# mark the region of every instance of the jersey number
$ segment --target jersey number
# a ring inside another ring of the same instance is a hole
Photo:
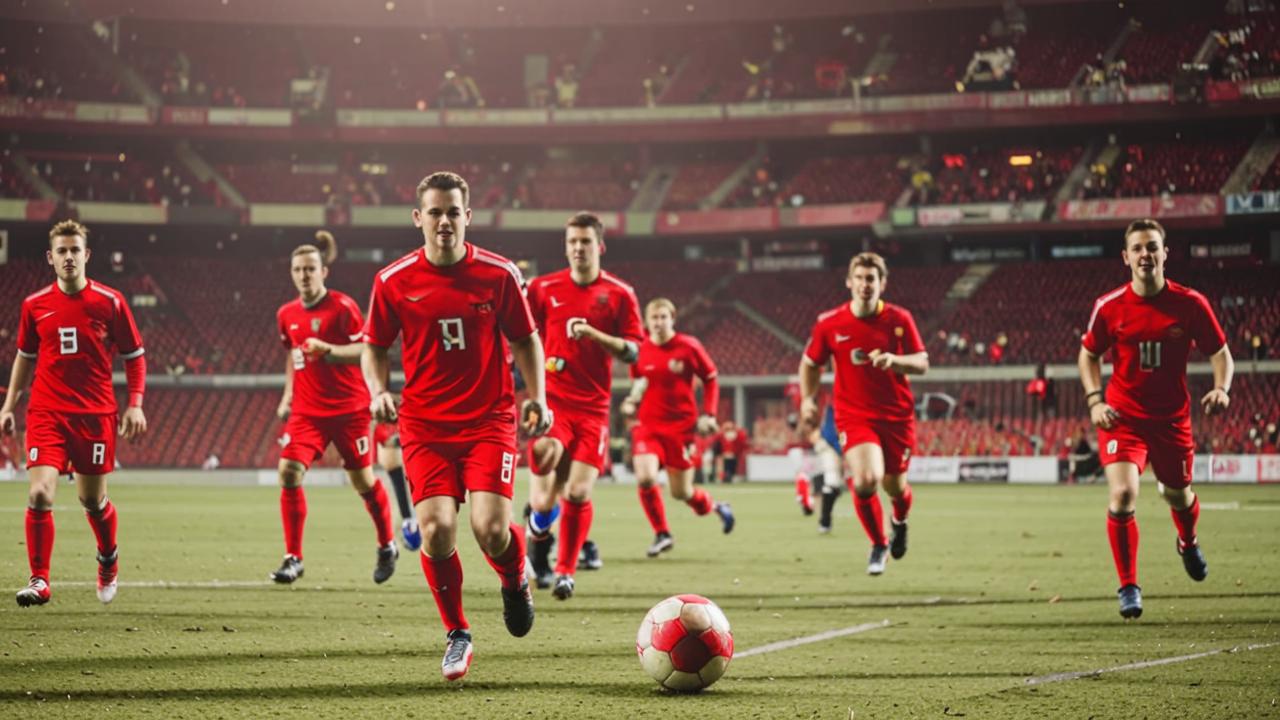
[[[91,463],[99,466],[103,465],[105,461],[105,443],[93,443],[91,447],[92,456],[91,457]]]
[[[78,352],[78,336],[76,327],[59,327],[58,329],[60,344],[60,354],[65,355],[74,354]]]
[[[466,343],[464,333],[464,328],[462,318],[446,318],[438,320],[446,352],[451,351],[455,349],[466,350]]]
[[[1139,343],[1140,369],[1145,372],[1149,372],[1153,371],[1161,366],[1161,359],[1162,341],[1147,341]]]

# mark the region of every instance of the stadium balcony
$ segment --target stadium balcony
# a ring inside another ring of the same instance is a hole
[[[31,150],[24,155],[39,174],[64,200],[72,202],[107,202],[176,205],[197,205],[220,204],[220,196],[214,182],[201,182],[173,158],[154,152],[129,153],[53,151]]]
[[[741,164],[737,162],[726,162],[708,161],[701,163],[691,163],[680,165],[676,176],[664,200],[663,208],[673,210],[697,209],[700,202],[716,189]]]
[[[777,204],[788,204],[797,195],[805,204],[827,204],[866,201],[894,202],[906,186],[910,174],[903,169],[902,156],[895,154],[873,154],[861,156],[827,156],[806,158],[795,173],[782,182],[774,197]]]
[[[1252,189],[1255,190],[1275,190],[1280,189],[1280,153],[1276,158],[1265,173],[1256,181]]]
[[[0,27],[0,95],[7,95],[32,100],[66,100],[112,102],[127,102],[135,100],[108,66],[98,61],[89,43],[98,42],[87,29],[77,25],[6,20]],[[100,51],[105,54],[107,50],[105,46]]]
[[[1149,197],[1178,194],[1217,194],[1251,146],[1252,138],[1238,138],[1204,139],[1181,138],[1163,141],[1135,143],[1125,146],[1106,175],[1095,175],[1085,187],[1086,197]]]
[[[0,198],[36,199],[38,195],[15,165],[9,156],[9,151],[0,152]]]
[[[921,205],[942,205],[971,203],[1028,201],[1048,198],[1061,186],[1084,151],[1079,147],[1023,151],[978,149],[961,153],[946,153],[934,160],[920,183],[914,182],[913,204]]]
[[[590,161],[549,160],[544,163],[530,168],[516,186],[512,204],[516,207],[553,209],[584,208],[619,210],[627,207],[639,185],[641,174],[635,163],[625,161],[618,163]]]

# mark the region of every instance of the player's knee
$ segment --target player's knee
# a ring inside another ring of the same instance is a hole
[[[861,497],[868,497],[875,494],[877,490],[878,481],[874,474],[867,473],[860,473],[849,478],[848,483],[851,491]]]
[[[29,491],[28,506],[36,510],[47,511],[53,509],[53,502],[54,494],[53,489],[50,484],[42,483],[33,483]]]
[[[670,487],[670,492],[672,497],[677,500],[686,500],[690,497],[690,493],[687,488],[673,483]]]
[[[306,468],[299,463],[291,461],[282,462],[279,468],[279,482],[281,487],[296,487],[301,486]]]
[[[1172,487],[1161,484],[1161,494],[1169,505],[1175,509],[1179,510],[1183,510],[1189,507],[1194,501],[1194,495],[1189,486],[1177,487]]]
[[[550,475],[554,471],[559,459],[562,449],[558,442],[553,439],[544,437],[539,439],[534,442],[531,453],[531,472],[540,476]]]
[[[80,497],[79,502],[87,513],[95,515],[101,512],[106,503],[106,496],[104,494],[88,497]]]
[[[581,504],[589,501],[591,495],[589,486],[581,487],[570,486],[566,491],[565,495],[569,502],[576,504]]]
[[[478,543],[486,554],[491,557],[495,557],[503,553],[511,540],[511,532],[509,526],[500,519],[476,523],[473,527],[475,536]]]
[[[1124,487],[1113,488],[1111,492],[1111,508],[1128,512],[1132,512],[1136,505],[1137,493],[1136,488]]]

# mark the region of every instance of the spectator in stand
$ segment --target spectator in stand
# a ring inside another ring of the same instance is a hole
[[[749,447],[749,441],[745,428],[740,428],[731,420],[726,420],[715,437],[712,445],[714,454],[717,458],[722,483],[732,483],[735,478],[745,475],[746,467],[746,458]]]
[[[576,100],[579,88],[579,81],[576,66],[571,63],[566,63],[554,81],[556,92],[556,107],[563,108],[573,108],[576,104]]]

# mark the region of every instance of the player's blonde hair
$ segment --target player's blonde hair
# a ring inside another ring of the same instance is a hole
[[[338,254],[336,240],[332,234],[326,230],[318,230],[315,234],[315,242],[301,245],[295,248],[291,254],[290,258],[309,253],[314,253],[319,256],[322,266],[330,266],[337,258]]]
[[[670,312],[673,318],[677,315],[676,307],[672,301],[664,297],[659,297],[651,300],[646,304],[645,311],[646,318],[654,309],[665,308]]]
[[[874,268],[878,273],[881,281],[887,280],[888,274],[887,264],[883,257],[876,253],[872,252],[863,252],[853,257],[850,262],[848,269],[848,275],[852,275],[854,268],[859,267],[863,267]]]
[[[49,236],[50,244],[57,237],[79,236],[88,241],[89,230],[86,226],[73,219],[65,219],[55,224],[50,231]]]

